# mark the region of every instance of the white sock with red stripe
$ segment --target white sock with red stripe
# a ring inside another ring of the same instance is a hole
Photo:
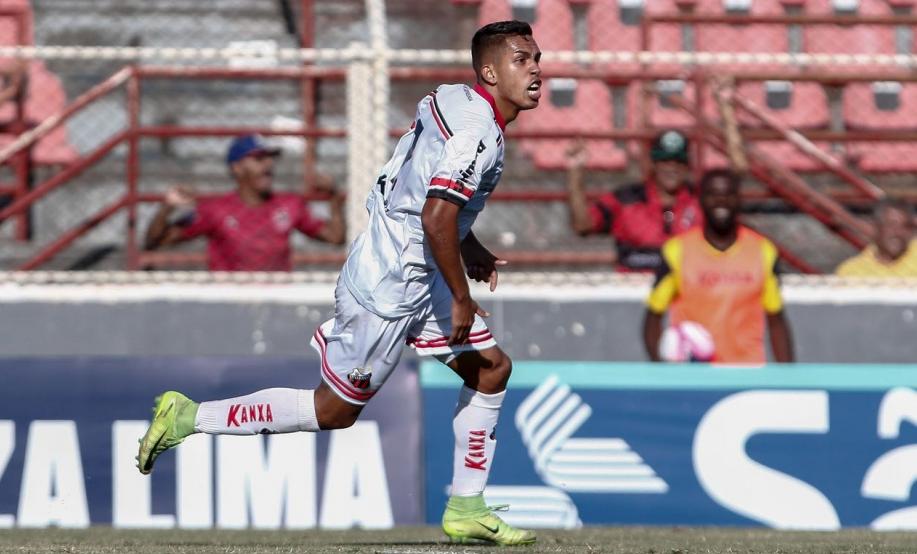
[[[287,433],[301,431],[319,432],[314,403],[314,390],[299,390],[287,388],[273,388],[259,391],[246,396],[214,401],[202,402],[199,407],[195,422],[195,431],[211,434],[246,435],[266,433]]]
[[[455,437],[454,462],[454,472],[451,495],[456,496],[468,496],[482,494],[490,472],[496,444],[495,431],[505,391],[494,394],[483,394],[463,385],[461,390],[453,421],[453,426]]]

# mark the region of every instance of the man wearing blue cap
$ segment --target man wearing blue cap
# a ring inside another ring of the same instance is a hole
[[[688,180],[689,171],[688,140],[683,134],[675,130],[667,130],[656,136],[650,146],[651,172],[645,182],[622,186],[604,194],[591,203],[587,200],[583,185],[583,170],[586,161],[585,150],[580,142],[569,151],[568,198],[572,228],[578,235],[609,234],[614,237],[617,251],[616,269],[620,271],[639,271],[654,272],[662,266],[661,246],[668,239],[701,223],[702,213],[697,199]]]
[[[314,218],[300,194],[273,192],[273,174],[275,158],[280,155],[280,150],[267,144],[259,135],[245,135],[233,140],[227,152],[227,161],[238,190],[219,196],[195,201],[193,195],[181,187],[173,187],[167,192],[161,208],[148,228],[145,244],[149,250],[203,236],[208,238],[208,269],[215,271],[290,271],[292,267],[289,235],[295,229],[314,239],[333,244],[344,244],[345,228],[343,213],[343,196],[334,192],[329,178],[319,179],[316,188],[331,192],[331,215],[327,221]]]

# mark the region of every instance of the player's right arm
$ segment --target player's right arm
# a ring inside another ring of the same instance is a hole
[[[436,263],[452,294],[452,331],[448,341],[448,345],[463,344],[467,339],[476,314],[486,317],[488,313],[481,309],[471,297],[468,284],[463,271],[459,238],[458,217],[460,206],[444,198],[430,197],[425,202],[421,216],[425,238]]]
[[[180,218],[175,217],[180,211],[193,209],[195,201],[191,193],[183,187],[175,186],[168,190],[160,207],[149,226],[146,233],[144,247],[149,250],[177,243],[187,239],[185,231],[178,223]]]
[[[657,272],[655,282],[646,303],[646,310],[643,323],[643,337],[645,350],[649,359],[654,362],[661,361],[658,348],[663,329],[663,316],[678,293],[678,280],[677,276],[678,266],[681,257],[680,252],[681,242],[676,239],[671,239],[663,245],[661,265]]]

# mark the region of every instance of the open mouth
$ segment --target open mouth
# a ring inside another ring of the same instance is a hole
[[[529,98],[537,102],[541,96],[541,90],[542,82],[541,80],[537,80],[530,85],[526,90]]]

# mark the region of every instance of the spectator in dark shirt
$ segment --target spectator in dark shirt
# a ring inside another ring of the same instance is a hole
[[[568,177],[568,200],[573,230],[579,235],[608,234],[614,237],[618,254],[616,269],[623,271],[656,271],[661,265],[660,248],[666,240],[676,234],[701,224],[702,212],[689,180],[688,140],[679,131],[670,130],[662,133],[653,140],[650,152],[652,169],[645,182],[622,186],[604,194],[594,201],[587,200],[583,185],[583,172],[586,161],[586,151],[579,142],[568,153],[569,166]]]
[[[173,187],[167,193],[161,208],[148,228],[145,248],[153,249],[203,236],[208,238],[208,269],[215,271],[291,271],[292,265],[289,235],[295,229],[316,240],[333,244],[344,244],[345,228],[343,214],[343,196],[335,192],[328,178],[319,178],[316,188],[331,193],[331,214],[327,222],[313,217],[302,195],[272,191],[274,161],[281,151],[268,145],[257,135],[237,137],[231,144],[227,154],[227,162],[238,189],[226,194],[197,201],[190,192],[180,187]]]

